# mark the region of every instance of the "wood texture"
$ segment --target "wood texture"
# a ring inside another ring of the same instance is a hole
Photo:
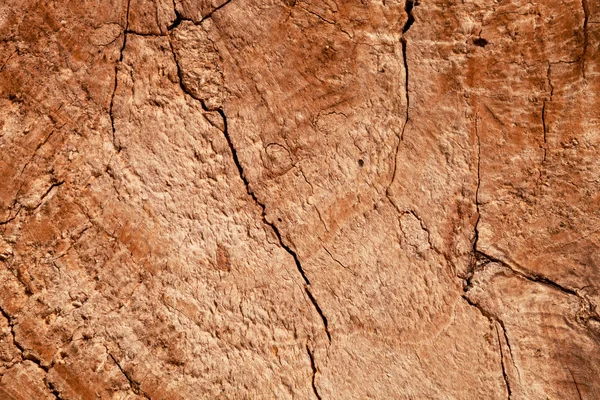
[[[100,0],[64,1],[8,0],[0,8],[0,399],[473,399],[600,399],[600,3],[596,0],[501,1],[403,0],[357,1],[307,0]]]

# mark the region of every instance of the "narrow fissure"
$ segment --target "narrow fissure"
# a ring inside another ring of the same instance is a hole
[[[111,122],[113,147],[119,152],[121,151],[121,147],[117,144],[116,139],[116,133],[114,117],[113,113],[114,103],[118,82],[118,70],[119,64],[123,61],[124,51],[126,46],[129,23],[130,6],[131,0],[128,0],[126,14],[126,21],[125,26],[123,32],[123,43],[120,50],[120,55],[115,65],[115,73],[113,91],[109,107],[109,114]]]
[[[230,3],[233,0],[228,0],[211,10],[210,12],[205,15],[197,22],[193,20],[188,18],[184,18],[178,10],[176,6],[175,1],[173,1],[173,9],[176,17],[174,21],[167,27],[167,31],[170,31],[176,28],[184,21],[188,21],[196,25],[200,24],[207,19],[211,18],[213,15],[215,13]]]
[[[312,373],[312,385],[313,391],[315,395],[318,400],[321,400],[321,396],[318,392],[316,385],[316,378],[317,370],[313,355],[310,349],[307,344],[306,348],[311,363]]]
[[[583,400],[583,398],[577,382],[570,368],[567,368],[570,374],[576,389],[576,392],[577,390],[579,400]]]
[[[582,7],[584,14],[583,30],[584,40],[581,58],[581,62],[582,76],[586,80],[585,69],[585,65],[588,46],[589,40],[588,26],[590,10],[589,12],[589,6],[586,0],[581,0]]]
[[[62,400],[62,399],[58,390],[49,382],[48,382],[46,378],[45,382],[51,393],[57,400]]]
[[[113,355],[109,352],[108,353],[109,357],[111,358],[117,367],[123,375],[127,380],[132,390],[135,394],[143,396],[148,399],[150,399],[150,397],[142,390],[141,389],[140,384],[132,379],[125,371],[120,364]]]
[[[503,332],[503,336],[509,349],[510,357],[514,367],[517,372],[518,372],[515,362],[512,356],[512,350],[510,346],[507,333],[502,320],[482,307],[478,304],[469,299],[464,293],[461,297],[471,306],[477,309],[490,323],[494,325],[497,335],[501,364],[501,369],[503,377],[507,390],[508,395],[508,399],[510,400],[512,395],[512,389],[510,385],[508,375],[504,361],[504,355],[502,347],[502,343],[499,332],[498,325],[502,327]]]
[[[310,282],[300,262],[296,252],[284,243],[283,239],[279,230],[275,224],[267,220],[265,211],[266,209],[265,205],[260,202],[253,191],[250,189],[250,185],[246,177],[242,166],[240,162],[234,145],[233,144],[228,131],[227,119],[222,109],[218,109],[217,111],[223,119],[224,124],[224,128],[223,132],[228,144],[240,176],[246,188],[247,193],[262,210],[262,221],[271,228],[275,234],[281,247],[291,255],[299,272],[303,279],[305,284],[304,287],[306,293],[322,320],[328,340],[331,341],[331,336],[328,325],[328,321],[310,289]],[[203,102],[201,101],[203,108],[206,108]]]
[[[404,132],[409,120],[409,108],[410,104],[409,85],[409,72],[407,56],[407,41],[405,35],[409,30],[415,21],[414,17],[412,13],[414,7],[418,5],[418,2],[414,0],[406,0],[405,5],[405,11],[407,15],[407,20],[404,25],[402,31],[402,35],[400,40],[402,48],[403,61],[405,72],[405,94],[406,108],[405,123],[402,130],[401,139],[402,140],[404,136]]]
[[[407,56],[407,41],[404,35],[408,32],[408,31],[415,21],[412,11],[414,7],[418,5],[417,0],[405,0],[405,11],[407,15],[407,20],[402,29],[402,34],[400,40],[402,51],[403,64],[405,72],[405,101],[406,105],[405,112],[405,120],[400,135],[399,139],[394,151],[394,164],[392,173],[392,177],[388,186],[386,189],[386,195],[389,199],[389,189],[394,181],[395,179],[397,168],[397,159],[400,147],[400,142],[404,141],[404,135],[409,119],[409,108],[410,104],[409,89],[409,72]]]
[[[473,253],[476,257],[478,251],[477,246],[479,237],[479,233],[478,226],[481,217],[479,205],[479,194],[481,183],[481,141],[478,128],[478,112],[475,115],[475,132],[477,143],[477,183],[475,193],[475,204],[477,216],[474,227]]]
[[[171,42],[170,42],[174,60],[177,70],[179,83],[182,91],[199,102],[203,110],[207,112],[218,112],[223,121],[223,133],[230,149],[232,156],[240,177],[244,183],[247,193],[262,210],[262,219],[264,223],[272,229],[281,247],[292,256],[296,266],[305,283],[304,288],[307,295],[321,319],[328,339],[331,342],[331,335],[329,329],[327,318],[310,290],[310,282],[301,264],[296,252],[287,245],[285,243],[279,230],[275,224],[267,220],[266,215],[266,208],[264,204],[260,202],[255,194],[250,188],[250,186],[238,157],[236,149],[229,134],[227,119],[225,114],[222,108],[215,109],[211,109],[207,107],[203,99],[196,97],[188,91],[183,82],[183,73],[177,61],[177,57]]]
[[[512,392],[509,380],[504,361],[504,356],[502,346],[502,344],[498,327],[496,324],[496,329],[497,335],[500,354],[502,372],[506,387],[507,388],[508,398],[510,400],[512,396]]]
[[[543,100],[542,106],[542,110],[541,114],[543,129],[543,145],[542,147],[543,151],[543,155],[542,166],[545,164],[547,155],[547,135],[546,114],[546,100]],[[542,172],[542,168],[540,168],[540,177],[541,179]]]

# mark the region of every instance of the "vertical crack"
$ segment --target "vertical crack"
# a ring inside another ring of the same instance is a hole
[[[543,179],[542,178],[543,168],[546,162],[547,156],[547,135],[546,112],[546,102],[547,102],[544,98],[542,105],[541,115],[543,131],[543,143],[542,147],[543,153],[542,161],[539,172],[539,180]]]
[[[51,367],[43,365],[40,359],[36,357],[28,351],[17,341],[15,332],[14,328],[15,324],[14,319],[0,306],[0,313],[8,322],[10,329],[13,344],[21,354],[21,359],[30,361],[37,365],[37,367],[44,371],[46,373],[46,377],[44,379],[44,383],[50,392],[57,400],[61,400],[60,394],[56,388],[48,381],[47,376],[49,372]]]
[[[588,30],[589,14],[590,14],[589,7],[587,0],[581,0],[582,7],[584,14],[583,30],[584,38],[583,48],[581,58],[581,63],[582,75],[585,81],[586,78],[585,71],[585,65],[587,52],[589,41],[589,34]]]
[[[307,344],[306,349],[311,363],[312,371],[312,385],[313,391],[317,399],[320,400],[322,399],[319,393],[318,392],[316,385],[316,379],[317,369],[313,354]]]
[[[404,25],[402,31],[402,35],[400,40],[402,48],[403,61],[405,72],[405,96],[406,106],[405,123],[402,130],[401,136],[401,140],[403,140],[405,128],[409,121],[409,108],[410,104],[409,85],[409,72],[407,56],[407,40],[405,35],[409,30],[415,21],[414,17],[412,13],[413,8],[418,5],[418,0],[405,0],[405,11],[407,15],[407,20]]]
[[[477,184],[475,192],[475,205],[476,209],[477,217],[474,227],[473,254],[478,254],[477,246],[479,238],[479,232],[478,227],[480,220],[481,216],[480,211],[479,193],[481,184],[481,139],[479,134],[478,125],[478,112],[475,115],[475,132],[477,143]]]
[[[130,6],[131,0],[128,0],[126,12],[126,21],[125,26],[123,32],[123,41],[122,45],[120,49],[120,54],[118,59],[115,65],[115,73],[113,91],[110,102],[109,109],[109,114],[111,122],[112,134],[112,140],[114,148],[119,152],[121,151],[121,147],[117,144],[116,139],[116,133],[114,117],[113,111],[114,107],[114,103],[118,82],[118,69],[119,65],[123,60],[124,51],[126,46],[129,23]]]
[[[504,360],[505,360],[502,342],[498,326],[500,326],[503,332],[503,336],[509,351],[510,356],[513,366],[519,375],[520,377],[520,374],[517,368],[512,355],[512,351],[506,330],[503,321],[495,315],[485,309],[465,295],[460,296],[471,306],[477,309],[484,317],[488,319],[491,325],[493,324],[496,331],[500,355],[501,369],[504,381],[507,389],[508,399],[510,400],[512,395],[512,388],[510,384],[508,373]]]
[[[498,341],[500,353],[501,365],[503,377],[504,379],[508,394],[508,399],[510,400],[512,396],[512,391],[506,368],[504,361],[504,357],[502,343],[498,326],[498,324],[496,324],[496,330]]]
[[[409,85],[409,72],[407,56],[407,41],[405,35],[411,27],[415,21],[415,19],[412,13],[413,8],[418,5],[418,0],[405,0],[405,11],[407,15],[407,20],[402,29],[402,34],[400,40],[402,51],[403,64],[405,72],[405,101],[406,105],[405,112],[405,120],[397,143],[394,152],[394,163],[391,180],[386,190],[386,194],[389,198],[389,190],[396,177],[397,167],[397,159],[399,152],[400,144],[404,139],[404,134],[409,121],[409,108],[410,104]]]
[[[304,282],[304,290],[321,319],[328,339],[331,343],[331,335],[329,329],[327,318],[315,298],[310,289],[311,284],[303,268],[296,252],[287,245],[285,243],[279,230],[275,224],[267,220],[266,215],[266,206],[258,199],[256,195],[251,189],[242,165],[240,161],[235,147],[229,134],[227,118],[222,107],[216,109],[212,109],[206,106],[204,99],[194,96],[185,86],[183,79],[183,73],[177,59],[176,53],[169,36],[169,40],[174,61],[177,69],[179,84],[183,92],[199,102],[203,110],[207,112],[217,112],[221,117],[223,121],[223,127],[222,131],[230,149],[234,163],[245,186],[247,193],[252,199],[261,209],[262,219],[263,223],[271,228],[275,235],[280,245],[293,259],[298,271],[302,277]]]

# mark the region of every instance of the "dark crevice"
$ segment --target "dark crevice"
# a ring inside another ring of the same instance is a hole
[[[471,306],[477,309],[484,317],[488,319],[491,325],[493,324],[496,330],[500,355],[502,375],[507,389],[508,399],[511,399],[512,393],[508,375],[504,361],[504,354],[498,326],[502,327],[504,340],[509,350],[510,358],[515,369],[519,375],[520,375],[515,363],[504,323],[501,319],[481,306],[477,303],[473,301],[466,295],[461,295],[462,299],[466,301]]]
[[[55,187],[59,187],[63,185],[66,182],[64,181],[58,181],[60,182],[53,183],[40,198],[40,199],[39,203],[32,209],[34,210],[40,207],[45,199]]]
[[[109,357],[111,358],[117,367],[129,383],[130,387],[135,394],[142,396],[148,399],[152,399],[142,390],[141,389],[141,384],[133,380],[116,359],[109,351],[108,353]]]
[[[113,111],[114,107],[114,102],[117,89],[118,81],[118,69],[119,65],[123,60],[127,39],[127,35],[129,30],[129,22],[130,6],[131,0],[128,0],[126,12],[126,19],[125,26],[123,32],[123,41],[122,45],[120,49],[120,54],[118,59],[115,65],[115,73],[113,91],[110,102],[109,109],[109,114],[111,122],[112,134],[112,142],[115,149],[119,152],[121,151],[121,147],[117,144],[116,139],[116,133],[114,117]]]
[[[266,207],[257,197],[251,189],[243,168],[241,164],[235,147],[229,134],[227,118],[222,108],[212,109],[206,106],[204,99],[199,98],[189,91],[183,82],[183,73],[178,63],[176,54],[171,42],[171,48],[178,73],[179,83],[182,91],[199,102],[203,110],[207,112],[217,112],[221,117],[223,121],[222,131],[230,149],[234,163],[245,186],[247,193],[252,199],[261,209],[262,219],[264,223],[272,229],[281,247],[292,256],[296,266],[305,283],[304,288],[306,293],[320,317],[323,323],[325,331],[329,341],[331,341],[331,336],[328,325],[328,321],[321,308],[310,290],[310,282],[301,264],[296,252],[287,245],[285,243],[277,226],[266,218]],[[212,123],[207,119],[209,123]]]
[[[0,226],[9,224],[11,222],[17,218],[20,213],[22,209],[20,206],[14,216],[12,216],[3,221],[0,221]]]
[[[475,115],[475,132],[477,143],[477,183],[475,193],[475,203],[477,218],[475,222],[474,228],[473,251],[473,255],[476,256],[477,254],[477,246],[479,238],[479,232],[478,227],[481,217],[479,205],[479,194],[481,183],[481,141],[478,128],[478,112]]]
[[[545,163],[547,156],[547,134],[546,113],[546,100],[543,100],[541,114],[542,123],[543,131],[543,145],[542,147],[543,151],[542,168]],[[540,169],[540,179],[541,177],[542,173],[542,169],[541,167]]]
[[[184,19],[180,13],[176,8],[175,4],[174,3],[174,12],[176,17],[172,24],[167,27],[167,31],[170,31],[178,27]]]
[[[412,13],[414,7],[418,5],[418,1],[414,0],[405,0],[405,11],[407,15],[407,20],[402,29],[402,35],[400,40],[402,51],[403,64],[405,73],[405,101],[406,105],[405,110],[405,120],[397,143],[394,152],[394,164],[392,173],[392,177],[388,186],[386,189],[386,196],[390,197],[389,190],[395,179],[397,171],[397,159],[400,148],[400,144],[404,139],[404,134],[409,121],[409,108],[410,104],[409,87],[409,72],[407,56],[407,41],[405,35],[411,27],[415,21],[414,17]]]
[[[320,400],[322,399],[319,393],[318,392],[316,385],[316,378],[317,370],[315,362],[314,357],[310,349],[307,344],[306,349],[311,363],[312,371],[312,385],[313,391],[317,399]]]
[[[233,0],[228,0],[223,3],[215,8],[207,14],[202,17],[202,21],[203,21],[212,17],[214,13],[220,10],[231,2]]]
[[[485,48],[485,47],[488,43],[489,42],[485,39],[480,37],[473,40],[473,44],[476,46],[480,47]]]
[[[49,389],[51,394],[58,400],[62,400],[60,393],[52,384],[53,383],[48,382],[46,378],[46,384]]]
[[[167,28],[167,32],[177,28],[183,21],[187,21],[192,23],[195,25],[200,25],[204,21],[210,18],[212,18],[213,14],[220,10],[231,2],[233,0],[228,0],[223,3],[210,11],[205,15],[203,15],[200,21],[195,21],[189,18],[184,18],[178,10],[177,10],[175,2],[173,2],[175,16],[176,16],[175,20]]]
[[[498,325],[496,325],[496,331],[497,335],[500,354],[501,366],[502,372],[506,387],[508,395],[508,399],[510,400],[512,396],[512,392],[504,360],[504,356],[503,352],[502,343],[499,332]]]
[[[545,285],[563,293],[575,296],[580,297],[576,290],[563,286],[540,274],[522,269],[523,268],[515,268],[504,261],[482,252],[478,250],[475,250],[476,259],[481,260],[480,265],[483,266],[493,262],[499,264],[518,276],[528,281]],[[467,291],[470,286],[470,277],[467,281],[469,283],[465,288]]]
[[[589,22],[589,13],[590,15],[589,6],[586,0],[581,0],[582,7],[584,14],[583,30],[584,40],[581,58],[581,63],[582,75],[584,79],[586,78],[585,73],[585,65],[589,40],[588,24]]]
[[[303,279],[305,284],[304,288],[306,293],[322,320],[327,337],[331,342],[331,335],[328,326],[328,321],[310,289],[310,282],[299,260],[297,253],[284,243],[281,233],[275,224],[267,220],[266,215],[266,208],[264,204],[259,201],[254,192],[250,189],[250,185],[246,177],[242,166],[237,155],[237,152],[228,131],[227,119],[222,109],[218,109],[217,111],[221,116],[223,118],[224,126],[223,132],[231,151],[234,162],[238,170],[240,176],[246,188],[247,193],[262,210],[262,221],[271,228],[278,240],[281,247],[291,255],[299,272]]]
[[[415,21],[414,17],[412,13],[413,8],[418,5],[418,0],[405,0],[405,10],[408,18],[403,27],[402,32],[403,34],[407,32]]]

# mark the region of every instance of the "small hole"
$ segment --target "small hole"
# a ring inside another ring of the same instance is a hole
[[[282,219],[281,218],[277,218],[278,222],[282,222]]]
[[[361,167],[365,166],[364,165],[364,161],[361,159],[358,160],[358,165]]]
[[[486,39],[482,38],[478,38],[473,40],[473,44],[480,47],[485,47],[488,43],[488,41]]]

